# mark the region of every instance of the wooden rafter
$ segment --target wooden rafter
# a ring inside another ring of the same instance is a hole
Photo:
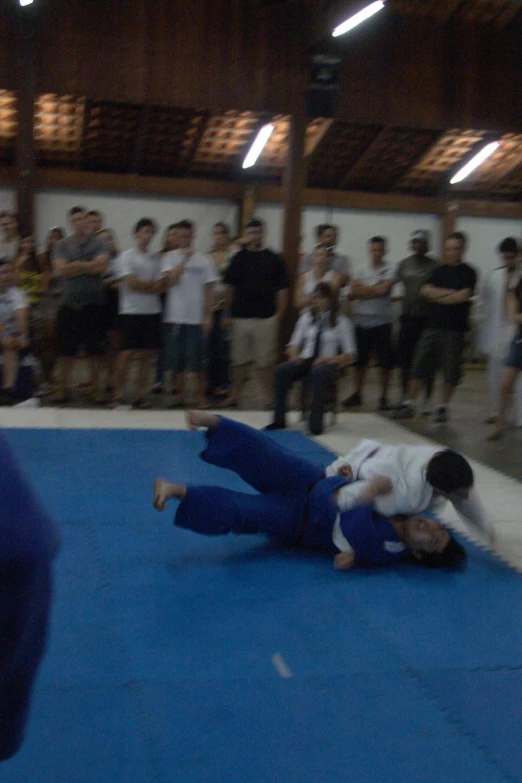
[[[305,145],[305,157],[310,161],[318,149],[321,143],[326,137],[330,131],[334,123],[334,119],[323,119],[320,127],[315,134],[307,139],[307,143]]]

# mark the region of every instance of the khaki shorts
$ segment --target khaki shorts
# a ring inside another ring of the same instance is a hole
[[[277,316],[265,319],[234,319],[232,326],[232,356],[233,364],[238,366],[253,362],[260,368],[266,368],[275,363],[278,322]]]

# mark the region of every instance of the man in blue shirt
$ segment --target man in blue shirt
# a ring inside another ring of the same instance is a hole
[[[373,503],[377,496],[391,492],[391,482],[381,475],[362,485],[350,508],[340,509],[337,503],[338,492],[351,481],[342,476],[325,477],[324,469],[281,446],[264,433],[239,423],[204,412],[189,412],[188,421],[191,430],[201,426],[207,428],[207,446],[201,455],[203,460],[217,466],[233,470],[259,494],[242,493],[219,487],[175,484],[157,478],[154,487],[154,507],[163,512],[169,499],[176,498],[180,500],[175,517],[175,525],[206,535],[243,534],[262,533],[288,544],[323,550],[334,554],[334,565],[344,571],[353,566],[391,565],[413,557],[428,566],[460,567],[466,559],[465,551],[450,535],[444,526],[428,515],[389,519],[375,511]]]

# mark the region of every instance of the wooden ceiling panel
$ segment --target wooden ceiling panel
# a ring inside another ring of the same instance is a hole
[[[485,136],[484,131],[464,130],[455,129],[444,133],[438,141],[434,143],[413,167],[409,169],[397,184],[399,190],[413,191],[430,193],[436,191],[443,185],[449,174],[470,152]]]
[[[347,172],[341,181],[339,187],[349,189],[369,190],[383,192],[389,191],[411,166],[433,143],[437,136],[436,132],[428,130],[420,130],[408,128],[385,128],[375,139],[365,152]]]
[[[201,137],[201,133],[207,120],[207,113],[202,110],[198,111],[176,108],[156,106],[150,108],[147,125],[143,132],[143,139],[141,160],[138,166],[139,173],[153,175],[180,175],[185,173],[193,160]]]
[[[14,161],[18,126],[17,115],[17,99],[15,91],[7,90],[0,90],[0,161],[5,164],[10,164]]]
[[[339,122],[336,122],[318,148],[309,166],[308,173],[308,186],[320,188],[338,187],[345,173],[353,166],[382,130],[381,126],[375,125],[362,126]]]
[[[86,101],[84,97],[48,93],[38,97],[35,103],[34,130],[35,152],[38,164],[42,166],[63,165],[67,164],[76,167],[80,164]]]
[[[254,112],[227,111],[213,113],[209,119],[194,156],[191,168],[191,173],[202,174],[212,173],[219,176],[226,176],[233,171],[240,156],[245,153],[257,129],[262,122],[261,115]]]
[[[453,18],[460,19],[467,22],[474,22],[485,25],[500,21],[502,25],[514,20],[517,16],[522,15],[522,0],[388,0],[388,10],[401,14],[419,17],[433,17],[443,22]]]
[[[87,103],[83,138],[81,166],[86,170],[128,173],[132,168],[134,146],[140,129],[141,107],[136,104],[128,104],[103,101],[96,101]]]

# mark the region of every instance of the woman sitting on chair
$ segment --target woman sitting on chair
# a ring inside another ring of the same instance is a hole
[[[311,308],[299,318],[286,350],[288,360],[277,367],[275,373],[275,400],[274,421],[264,429],[270,430],[286,428],[286,404],[287,396],[294,382],[309,377],[312,395],[309,422],[310,432],[315,435],[321,434],[323,430],[323,416],[325,399],[329,390],[336,381],[339,370],[347,366],[353,361],[356,352],[352,324],[346,317],[338,314],[337,291],[333,291],[329,284],[320,282],[313,291]]]

